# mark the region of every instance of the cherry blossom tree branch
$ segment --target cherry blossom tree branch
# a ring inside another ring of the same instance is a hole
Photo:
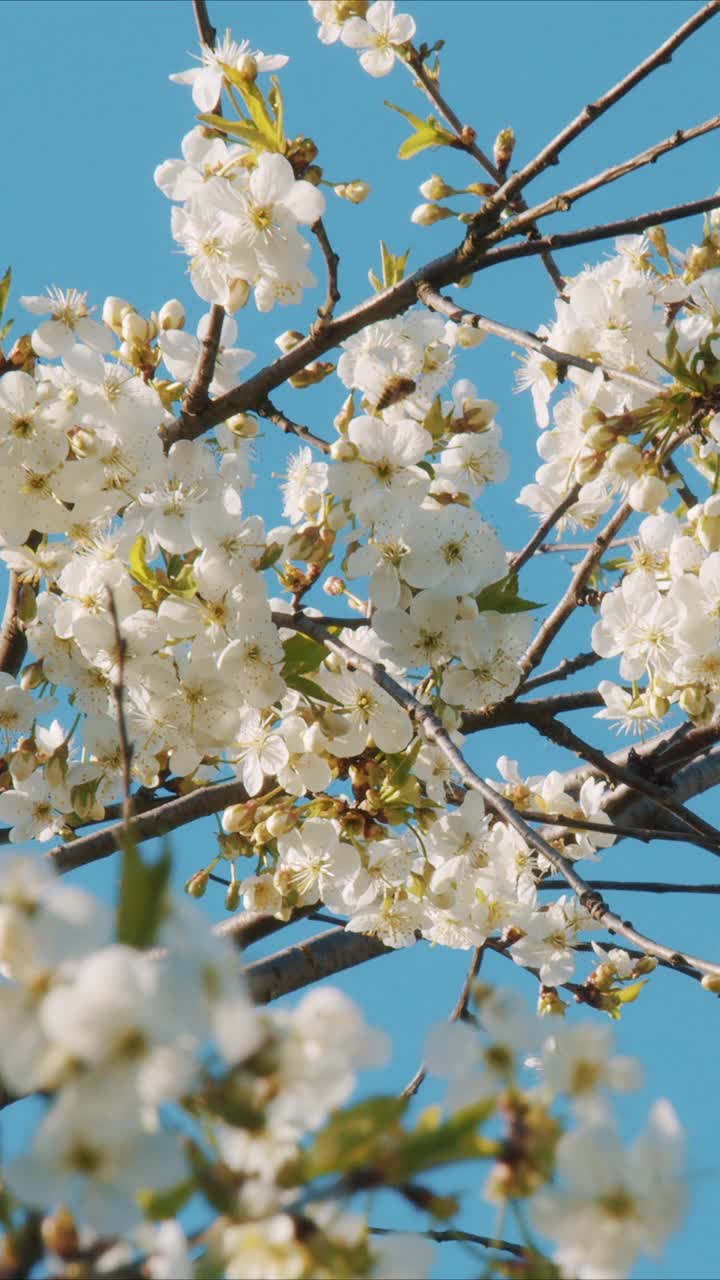
[[[206,2],[206,0],[193,0],[193,10],[199,37],[201,42],[209,48],[214,49],[217,32],[210,20]]]
[[[429,285],[419,285],[418,297],[430,309],[446,316],[458,324],[462,323],[514,343],[527,350],[539,353],[558,367],[558,380],[563,381],[569,366],[593,373],[598,370],[602,372],[604,381],[617,380],[656,396],[667,390],[663,384],[623,370],[615,369],[603,363],[554,349],[536,334],[498,322],[461,307],[441,295]],[[542,542],[546,531],[543,527]]]
[[[416,76],[416,82],[431,102],[436,107],[455,133],[457,146],[475,159],[500,187],[503,183],[504,175],[476,143],[476,132],[470,125],[464,125],[441,93],[438,78],[430,74],[420,51],[411,44],[404,60],[409,69]],[[566,282],[551,254],[547,252],[541,255],[542,261],[557,291],[562,294]],[[526,234],[533,238],[538,237],[540,233],[531,219]],[[515,203],[517,208],[523,211],[528,207],[522,198]]]
[[[45,855],[60,875],[109,856],[123,847],[121,842],[126,830],[139,842],[158,837],[199,818],[217,813],[232,804],[244,802],[249,798],[243,784],[234,779],[228,782],[201,788],[186,795],[160,804],[143,814],[134,816],[127,827],[123,821],[97,832],[93,832],[70,843],[54,846]]]
[[[518,810],[527,822],[538,822],[549,828],[561,826],[572,830],[593,831],[636,839],[647,844],[657,839],[687,843],[691,840],[686,831],[671,831],[656,827],[648,828],[613,822],[611,827],[600,822],[561,815],[553,815],[533,810]],[[697,834],[692,838],[692,842],[718,852],[718,840],[714,837],[705,837]]]
[[[554,668],[525,682],[522,690],[523,694],[527,693],[548,683],[563,680],[585,668],[601,661],[601,655],[594,651],[582,652],[571,659],[564,659]]]
[[[472,993],[474,981],[480,969],[485,948],[481,946],[475,948],[459,995],[447,1019],[450,1024],[462,1020],[466,1017]],[[414,1096],[418,1091],[426,1078],[427,1072],[424,1062],[403,1090],[401,1096],[406,1097]]]
[[[17,573],[11,569],[8,580],[8,590],[5,609],[0,630],[0,671],[15,677],[22,666],[27,650],[27,640],[19,618],[19,608],[22,583]]]
[[[499,208],[506,204],[535,178],[551,165],[557,164],[561,152],[606,112],[661,66],[669,63],[675,50],[714,16],[720,8],[720,0],[712,0],[699,10],[649,56],[641,62],[626,76],[599,98],[589,104],[522,168],[513,174],[491,198],[488,204],[495,208]]]
[[[268,958],[256,961],[246,967],[245,972],[253,999],[259,1004],[265,1004],[343,970],[356,966],[393,951],[377,939],[364,934],[347,932],[343,926],[325,931],[297,944],[293,944]]]
[[[616,534],[633,513],[629,503],[624,501],[594,541],[576,570],[569,586],[561,599],[543,623],[520,663],[521,670],[526,677],[539,663],[573,611],[580,602],[584,590],[601,557]]]
[[[255,406],[255,411],[263,418],[274,423],[286,434],[294,435],[316,448],[324,454],[329,455],[331,447],[329,443],[314,433],[307,427],[295,422],[273,404],[269,398],[265,398]]]
[[[509,564],[511,570],[518,572],[532,557],[542,545],[547,535],[567,512],[577,501],[582,486],[576,482],[561,501],[553,508],[521,550],[511,557]]]
[[[672,135],[623,162],[609,167],[603,171],[531,208],[505,223],[488,237],[489,241],[503,240],[522,231],[537,219],[556,212],[568,212],[575,202],[601,187],[605,186],[642,167],[656,163],[660,157],[677,148],[720,127],[720,115],[716,115],[692,128],[676,130]]]
[[[481,271],[500,263],[537,255],[547,249],[558,250],[574,247],[641,231],[658,224],[680,220],[703,213],[709,212],[720,206],[720,194],[694,201],[659,209],[618,220],[579,229],[573,232],[548,234],[536,240],[529,240],[523,243],[486,251],[479,262],[471,267],[473,271]]]
[[[392,678],[380,663],[365,657],[334,637],[329,636],[316,622],[303,615],[294,615],[284,624],[318,640],[344,660],[349,668],[363,671],[399,705],[407,712],[427,741],[436,746],[467,787],[481,795],[491,812],[511,826],[534,852],[543,856],[568,882],[586,911],[613,934],[618,934],[650,955],[673,964],[677,962],[684,963],[701,974],[720,975],[720,964],[669,947],[640,932],[610,909],[597,891],[590,888],[571,862],[528,825],[510,802],[474,771],[464,758],[435,714]]]
[[[107,588],[108,606],[113,626],[116,651],[116,674],[112,684],[112,691],[117,715],[122,767],[123,801],[123,822],[126,836],[130,837],[130,826],[134,810],[131,786],[131,769],[133,749],[128,736],[124,708],[124,676],[127,645],[121,631],[113,590]]]
[[[457,1229],[445,1229],[443,1230],[430,1230],[416,1233],[437,1243],[466,1243],[477,1244],[486,1248],[509,1253],[519,1258],[529,1259],[530,1251],[518,1244]],[[369,1230],[372,1234],[381,1235],[392,1235],[397,1234],[397,1229],[385,1228],[370,1226]]]
[[[208,404],[208,390],[213,377],[219,349],[222,329],[225,318],[225,309],[214,303],[210,309],[207,330],[203,339],[197,362],[183,402],[183,410],[192,414],[199,412]]]
[[[339,256],[332,248],[322,219],[320,218],[310,228],[321,248],[325,260],[327,271],[327,295],[325,301],[318,310],[317,319],[313,327],[315,330],[322,329],[331,320],[335,307],[341,296],[338,287],[338,270],[340,262]]]
[[[720,884],[694,884],[646,881],[600,880],[589,880],[588,884],[602,892],[609,890],[617,890],[631,892],[648,892],[662,895],[670,893],[712,895],[720,894]],[[554,878],[538,882],[538,890],[554,890],[568,888],[566,882],[560,878]]]

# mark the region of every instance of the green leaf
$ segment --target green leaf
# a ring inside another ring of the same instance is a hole
[[[521,598],[518,593],[518,575],[512,571],[503,578],[483,588],[475,597],[479,611],[492,611],[504,614],[516,613],[544,607],[542,603],[528,600]]]
[[[264,149],[272,151],[282,150],[284,140],[278,130],[277,123],[271,115],[262,92],[256,82],[247,80],[236,69],[225,63],[220,63],[223,74],[240,93],[254,125],[264,142]]]
[[[448,1120],[434,1128],[422,1126],[397,1146],[389,1162],[388,1181],[401,1184],[424,1170],[431,1169],[441,1165],[474,1159],[484,1155],[496,1154],[497,1142],[490,1143],[478,1136],[477,1129],[496,1111],[496,1100],[491,1098],[480,1101],[453,1114]]]
[[[275,117],[277,137],[284,150],[285,137],[284,130],[284,103],[279,80],[277,76],[271,76],[271,88],[268,93],[268,101]]]
[[[197,116],[201,122],[219,131],[240,139],[255,150],[263,151],[268,149],[265,138],[256,126],[246,121],[232,121],[211,113],[204,113]]]
[[[404,1133],[400,1121],[408,1107],[410,1099],[382,1096],[377,1096],[363,1101],[344,1110],[334,1113],[324,1130],[317,1134],[313,1143],[301,1158],[303,1182],[334,1172],[348,1172],[356,1167],[370,1166],[388,1156]],[[293,1175],[299,1171],[293,1168]]]
[[[129,568],[131,576],[142,585],[150,589],[155,589],[160,585],[156,571],[148,566],[146,558],[147,541],[141,534],[136,540],[131,549],[129,557]]]
[[[405,159],[417,154],[430,147],[453,145],[456,141],[455,136],[440,124],[435,117],[431,115],[425,120],[387,101],[385,105],[402,115],[414,128],[415,132],[401,144],[398,153],[398,158]]]
[[[185,564],[174,577],[169,578],[169,587],[172,593],[187,599],[193,598],[197,593],[198,589],[198,585],[193,572],[193,567],[189,564]]]
[[[0,281],[0,319],[3,315],[8,301],[11,286],[12,276],[12,272],[9,266],[7,271]]]
[[[641,991],[647,982],[646,978],[626,986],[620,990],[615,992],[621,1004],[630,1003],[634,1002],[639,996]]]
[[[14,323],[14,319],[11,319],[0,327],[0,342],[5,338],[11,329]]]
[[[286,682],[291,677],[316,671],[328,654],[326,647],[308,636],[296,633],[283,643],[285,659],[281,673]]]
[[[403,255],[396,255],[390,252],[385,243],[380,241],[381,257],[382,280],[371,270],[369,274],[370,282],[377,292],[393,286],[404,278],[406,268],[410,253],[409,248]]]
[[[301,693],[311,701],[318,701],[328,703],[336,706],[341,705],[337,699],[315,682],[300,674],[285,676],[286,683],[289,687]]]
[[[156,1221],[173,1218],[177,1216],[197,1189],[194,1179],[187,1179],[163,1191],[142,1190],[137,1193],[137,1199],[146,1216]]]
[[[159,859],[153,864],[144,863],[134,838],[124,833],[120,840],[124,853],[116,925],[117,941],[141,949],[151,946],[166,912],[167,896],[172,860],[169,848],[165,848]]]

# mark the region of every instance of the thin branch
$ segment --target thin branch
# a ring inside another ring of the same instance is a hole
[[[463,1020],[466,1016],[473,989],[473,984],[481,965],[483,956],[483,946],[474,949],[470,965],[467,972],[458,998],[448,1017],[448,1024]],[[402,1091],[401,1097],[410,1097],[416,1094],[426,1078],[427,1071],[424,1062]]]
[[[569,366],[591,373],[602,371],[604,381],[617,380],[656,396],[666,391],[667,387],[660,383],[623,370],[617,369],[600,362],[554,349],[536,334],[506,325],[460,307],[450,299],[444,297],[429,285],[421,285],[418,289],[418,297],[429,309],[445,315],[452,320],[505,339],[531,351],[539,353],[558,367],[558,375],[560,382]],[[543,540],[546,530],[544,530],[537,544]]]
[[[601,655],[592,650],[578,654],[574,659],[564,659],[554,668],[525,682],[522,689],[523,694],[549,683],[565,679],[579,671],[597,663],[602,660]]]
[[[640,932],[610,909],[597,891],[590,888],[571,862],[528,825],[515,809],[514,805],[477,774],[466,761],[435,714],[388,674],[381,663],[373,661],[328,634],[314,621],[302,615],[295,615],[288,621],[291,627],[320,641],[344,660],[350,669],[358,669],[367,674],[407,712],[427,741],[436,746],[467,787],[481,795],[490,811],[517,831],[531,850],[541,855],[564,877],[579,899],[581,906],[611,933],[620,935],[652,956],[672,964],[684,963],[700,974],[708,973],[720,976],[720,965],[667,946]]]
[[[208,404],[208,390],[212,381],[218,354],[225,315],[224,307],[214,304],[210,308],[207,328],[195,368],[183,402],[183,410],[193,414],[200,412]]]
[[[533,810],[518,810],[527,822],[538,822],[549,828],[556,827],[566,827],[572,830],[593,831],[630,838],[646,843],[656,840],[675,841],[688,844],[690,837],[686,831],[669,831],[656,827],[650,828],[612,822],[612,825],[563,815],[553,815]],[[692,838],[692,842],[718,852],[718,843],[717,839],[696,834]]]
[[[202,44],[206,45],[209,49],[214,49],[217,34],[215,29],[210,20],[207,7],[206,0],[193,0],[193,10],[199,37]]]
[[[561,501],[557,504],[542,522],[523,548],[512,557],[509,562],[510,569],[517,572],[531,559],[534,554],[542,545],[546,536],[577,501],[582,487],[577,481]]]
[[[503,701],[476,712],[468,712],[463,715],[461,723],[461,732],[466,735],[512,724],[527,724],[537,727],[547,718],[551,719],[561,714],[604,706],[604,700],[597,689],[579,690],[524,702],[517,701],[518,694],[526,692],[524,688]]]
[[[520,664],[522,672],[526,677],[536,667],[579,602],[583,591],[603,554],[624,523],[632,516],[633,510],[628,502],[624,502],[597,536],[575,572],[568,588],[559,602],[542,624]]]
[[[445,1229],[443,1230],[430,1230],[412,1234],[418,1234],[437,1243],[468,1243],[477,1244],[486,1248],[509,1253],[520,1258],[528,1258],[529,1251],[524,1247],[514,1243],[457,1229]],[[369,1230],[372,1234],[383,1235],[396,1235],[398,1230],[394,1229],[370,1226]]]
[[[475,130],[470,126],[464,125],[445,99],[441,92],[438,79],[430,74],[419,51],[412,44],[404,62],[415,76],[418,84],[433,105],[437,108],[456,134],[457,146],[475,159],[500,187],[504,183],[504,174],[477,144]],[[565,285],[565,279],[548,251],[540,255],[542,261],[557,291],[562,295]],[[526,234],[535,239],[540,233],[531,219]],[[521,211],[525,211],[528,207],[521,197],[514,205]]]
[[[511,176],[491,199],[493,208],[500,208],[507,203],[530,182],[547,168],[557,163],[561,152],[601,116],[659,67],[670,62],[675,50],[714,16],[720,8],[720,0],[712,0],[683,24],[675,33],[612,88],[586,107],[567,125],[526,165]]]
[[[675,221],[711,211],[720,206],[720,194],[693,201],[656,210],[616,221],[582,228],[574,232],[549,234],[520,244],[489,250],[483,254],[480,261],[472,266],[472,271],[482,271],[497,264],[539,254],[548,249],[555,251],[613,238],[627,234],[641,232],[654,225]]]
[[[325,454],[330,455],[331,444],[315,434],[307,427],[293,421],[282,411],[275,406],[269,399],[265,398],[255,406],[255,411],[263,418],[274,423],[286,434],[293,434]]]
[[[126,835],[130,835],[130,826],[134,811],[131,787],[131,772],[133,749],[128,736],[124,708],[124,676],[127,645],[121,631],[113,590],[107,588],[108,606],[114,630],[116,653],[116,675],[112,685],[112,689],[117,715],[122,767],[123,801],[123,823]]]
[[[503,224],[502,228],[488,236],[489,241],[500,240],[519,233],[535,220],[556,212],[568,212],[575,202],[601,187],[605,186],[649,164],[653,164],[663,155],[720,127],[720,115],[717,115],[689,129],[679,129],[670,136],[623,162],[609,167],[603,171],[531,208]]]
[[[676,893],[681,894],[696,894],[715,895],[720,894],[720,884],[690,884],[648,881],[592,880],[587,883],[602,892],[606,890],[616,890],[634,892],[646,892],[660,894]],[[537,888],[541,890],[553,890],[567,888],[566,882],[561,879],[549,879],[538,883]]]
[[[567,553],[586,551],[590,549],[593,544],[589,542],[573,542],[569,543],[551,543],[540,545],[537,550],[542,554]],[[616,539],[612,542],[607,549],[611,550],[617,547],[632,545],[636,540],[634,537]]]
[[[332,318],[335,307],[341,296],[338,287],[338,271],[340,260],[338,255],[332,248],[322,219],[318,219],[310,228],[319,244],[326,262],[327,274],[327,293],[325,301],[318,310],[317,314],[318,318],[313,327],[323,329]]]

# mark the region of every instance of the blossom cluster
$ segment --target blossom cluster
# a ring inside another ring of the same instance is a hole
[[[0,1047],[0,1081],[14,1093],[42,1090],[49,1098],[28,1150],[5,1165],[2,1179],[15,1204],[49,1212],[46,1240],[68,1258],[77,1247],[96,1248],[99,1272],[146,1252],[151,1275],[193,1276],[192,1245],[176,1220],[152,1225],[162,1204],[180,1209],[193,1190],[206,1194],[215,1208],[220,1176],[224,1186],[223,1211],[203,1234],[203,1246],[221,1274],[235,1280],[271,1273],[293,1275],[336,1276],[345,1253],[358,1275],[427,1275],[431,1248],[421,1237],[371,1238],[364,1215],[348,1212],[340,1202],[315,1204],[301,1168],[314,1133],[338,1123],[352,1095],[358,1068],[383,1065],[388,1051],[385,1035],[366,1027],[357,1009],[338,990],[315,990],[290,1011],[268,1012],[252,1007],[238,956],[222,938],[209,934],[186,901],[165,900],[154,952],[117,941],[111,913],[86,892],[56,880],[32,855],[4,860],[0,867],[0,1008],[5,1032]],[[656,1104],[649,1132],[626,1157],[614,1132],[608,1091],[636,1089],[641,1082],[637,1062],[616,1056],[608,1027],[561,1026],[550,1035],[515,993],[476,988],[484,1038],[466,1024],[432,1029],[425,1049],[429,1071],[449,1077],[448,1115],[467,1116],[479,1103],[478,1119],[525,1110],[525,1146],[510,1158],[502,1141],[486,1150],[497,1153],[485,1194],[492,1201],[525,1197],[539,1230],[557,1241],[557,1257],[565,1273],[593,1277],[603,1262],[619,1275],[641,1250],[656,1254],[684,1210],[682,1135],[669,1103]],[[565,1099],[577,1121],[566,1133],[551,1109]],[[603,1176],[578,1181],[578,1170],[602,1153]],[[593,1248],[588,1254],[578,1220],[592,1223]],[[522,1083],[526,1065],[540,1082]],[[554,1167],[571,1191],[551,1181]],[[622,1219],[633,1220],[632,1232],[618,1231]]]

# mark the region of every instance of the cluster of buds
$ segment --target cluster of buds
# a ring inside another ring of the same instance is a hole
[[[118,355],[145,376],[151,377],[161,360],[161,353],[153,344],[161,331],[183,329],[185,324],[185,308],[178,299],[172,299],[165,303],[158,313],[152,313],[148,319],[139,314],[133,305],[121,298],[111,296],[105,299],[102,314],[103,321],[120,339]]]

